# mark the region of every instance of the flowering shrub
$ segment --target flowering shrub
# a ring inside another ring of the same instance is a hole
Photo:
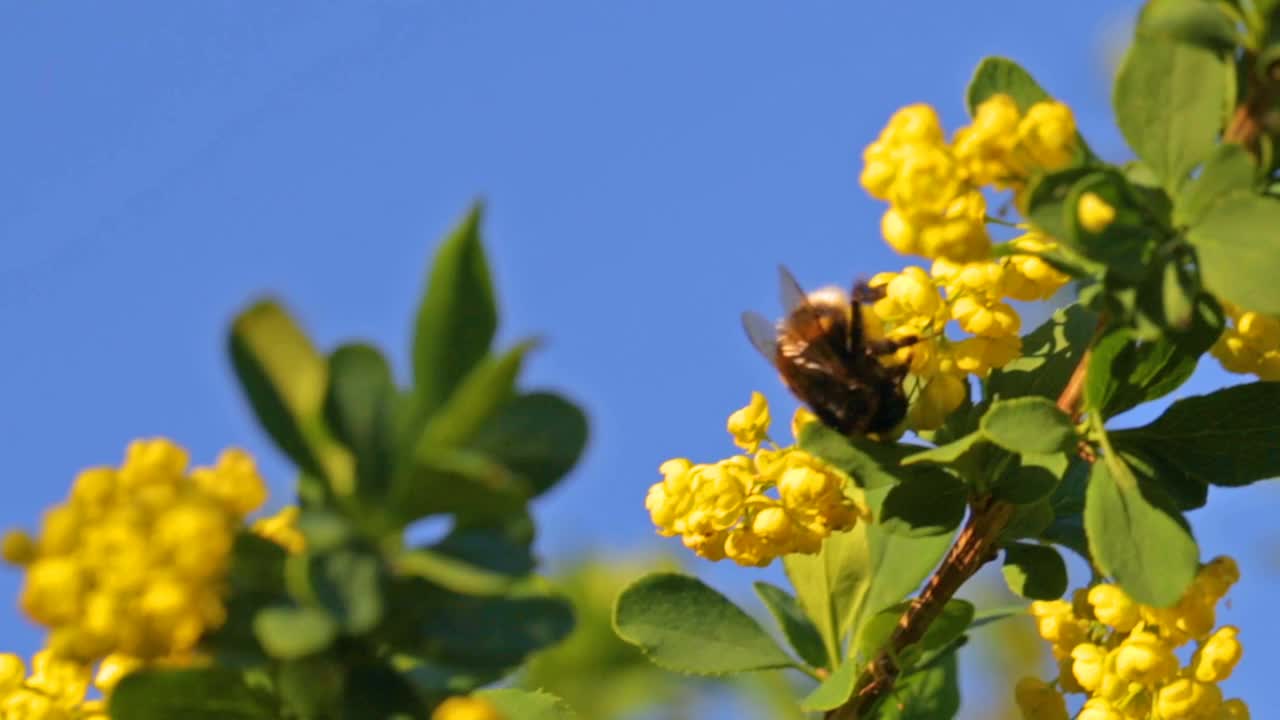
[[[139,440],[130,445],[120,466],[87,469],[74,480],[67,501],[47,511],[36,534],[12,531],[3,540],[3,557],[24,570],[20,607],[48,631],[47,648],[32,658],[31,673],[16,655],[0,654],[0,720],[124,720],[406,717],[439,720],[515,720],[522,717],[565,717],[563,704],[545,693],[482,688],[516,669],[529,653],[563,639],[574,623],[570,605],[535,575],[528,503],[569,472],[586,443],[586,420],[578,408],[556,394],[519,390],[515,381],[530,342],[499,353],[490,348],[498,319],[475,212],[441,245],[417,319],[411,388],[398,388],[380,351],[365,344],[344,344],[322,355],[283,308],[271,299],[258,302],[235,318],[228,341],[232,364],[260,424],[299,470],[297,498],[274,515],[250,518],[266,501],[266,486],[248,454],[231,448],[211,466],[189,469],[188,452],[167,439]],[[404,535],[408,525],[432,515],[451,519],[451,532],[432,544],[411,546]]]
[[[981,62],[965,95],[972,122],[947,136],[933,107],[919,103],[900,109],[863,153],[862,188],[887,204],[880,232],[893,250],[929,261],[874,276],[851,292],[785,293],[773,361],[789,387],[824,420],[799,427],[794,448],[768,443],[768,405],[758,392],[728,425],[745,454],[705,466],[680,459],[665,462],[645,502],[660,535],[677,535],[701,557],[754,566],[780,557],[795,592],[757,583],[758,592],[791,647],[784,648],[742,610],[696,578],[671,573],[649,574],[621,592],[614,607],[616,632],[662,667],[707,676],[788,667],[815,679],[799,708],[835,719],[952,717],[959,711],[955,655],[979,613],[955,592],[986,563],[1001,556],[1009,589],[1032,601],[1027,609],[1061,665],[1056,680],[1022,679],[1012,691],[1027,720],[1213,720],[1248,717],[1248,706],[1217,689],[1242,657],[1237,628],[1215,626],[1215,607],[1239,575],[1230,558],[1203,562],[1184,513],[1206,504],[1209,485],[1233,487],[1280,475],[1280,319],[1280,255],[1271,236],[1280,219],[1272,105],[1280,80],[1272,65],[1280,14],[1268,4],[1157,0],[1145,7],[1114,87],[1116,121],[1137,158],[1119,165],[1099,158],[1079,133],[1072,112],[1012,61],[993,57]],[[1112,418],[1177,390],[1205,354],[1260,380],[1178,400],[1146,426],[1118,428]],[[865,434],[847,415],[887,416],[878,409],[898,401],[908,406],[896,428]],[[1095,578],[1068,601],[1064,547],[1088,562]],[[1018,304],[1059,299],[1049,321],[1026,333]],[[769,354],[768,332],[747,318],[752,343]],[[791,472],[813,484],[802,502],[789,492]]]

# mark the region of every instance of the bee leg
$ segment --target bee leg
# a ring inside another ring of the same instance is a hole
[[[914,336],[893,339],[887,338],[868,341],[866,345],[869,352],[874,355],[885,355],[893,353],[902,348],[911,346],[919,342],[919,338]]]
[[[852,300],[857,303],[872,303],[884,298],[886,295],[885,287],[872,287],[864,281],[859,281],[853,287],[851,294]]]

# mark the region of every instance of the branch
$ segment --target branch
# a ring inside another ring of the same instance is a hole
[[[1256,69],[1257,54],[1247,51],[1242,64],[1247,80],[1244,102],[1238,105],[1223,134],[1223,141],[1238,143],[1256,157],[1258,153],[1258,142],[1264,131],[1264,116],[1272,101],[1272,89],[1280,79],[1280,63],[1267,69],[1265,82]]]
[[[934,572],[918,597],[913,600],[901,618],[886,647],[868,665],[855,685],[860,689],[842,706],[825,714],[827,720],[861,720],[892,689],[901,671],[894,659],[908,646],[919,641],[945,605],[963,585],[985,564],[996,557],[998,537],[1013,516],[1014,505],[985,496],[972,504],[968,520],[944,560]],[[1084,385],[1092,347],[1092,341],[1074,369],[1057,401],[1058,407],[1075,420],[1079,415]]]

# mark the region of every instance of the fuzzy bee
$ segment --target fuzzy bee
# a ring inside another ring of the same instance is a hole
[[[918,341],[913,337],[898,339],[870,338],[865,330],[861,305],[881,299],[883,291],[858,282],[849,294],[833,286],[806,294],[786,267],[779,267],[784,317],[775,324],[754,312],[743,313],[743,325],[751,342],[779,372],[786,386],[825,424],[846,435],[889,432],[906,416],[908,403],[902,386],[908,366],[886,367],[879,358]]]

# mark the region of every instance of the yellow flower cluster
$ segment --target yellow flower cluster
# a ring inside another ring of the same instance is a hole
[[[902,348],[887,362],[908,365],[914,380],[907,425],[916,430],[936,429],[950,412],[960,405],[966,396],[965,375],[984,377],[994,368],[1002,367],[1021,353],[1020,316],[1006,300],[1033,301],[1050,297],[1070,279],[1033,254],[1019,254],[959,264],[941,257],[934,262],[930,271],[912,265],[897,273],[879,273],[869,283],[884,290],[884,297],[872,307],[889,338],[916,337],[918,342]],[[1029,233],[1013,241],[1014,246],[1029,253],[1044,252],[1053,248],[1053,242],[1038,233]],[[953,320],[970,337],[950,341],[944,334],[945,326]]]
[[[432,720],[504,720],[505,716],[500,713],[496,707],[486,699],[472,696],[455,696],[447,699],[436,708],[432,715]]]
[[[1025,720],[1068,720],[1063,693],[1086,693],[1087,699],[1076,720],[1249,720],[1248,706],[1240,699],[1224,700],[1217,684],[1228,678],[1243,654],[1236,627],[1226,625],[1215,630],[1215,607],[1240,576],[1234,560],[1221,556],[1203,567],[1184,597],[1172,608],[1158,608],[1137,604],[1115,585],[1103,584],[1076,593],[1072,601],[1034,602],[1031,607],[1040,636],[1050,641],[1061,675],[1052,683],[1025,677],[1015,687],[1015,696]],[[1194,641],[1197,647],[1184,667],[1174,651]]]
[[[775,557],[791,553],[815,554],[829,534],[850,529],[866,512],[850,495],[855,491],[848,477],[798,447],[762,446],[767,442],[770,423],[769,407],[763,395],[755,391],[748,406],[732,414],[727,424],[736,444],[747,452],[710,464],[694,464],[682,458],[667,461],[659,467],[664,479],[650,487],[645,503],[660,534],[667,536],[681,535],[685,545],[704,558],[717,561],[727,557],[744,566],[766,567]],[[792,433],[815,418],[802,408],[793,420]],[[777,498],[766,494],[776,489]]]
[[[891,203],[882,220],[882,233],[890,246],[900,253],[947,259],[961,264],[990,256],[991,240],[986,228],[987,205],[981,188],[1022,190],[1032,173],[1063,168],[1071,162],[1077,150],[1076,122],[1068,106],[1055,101],[1036,102],[1024,115],[1011,97],[997,93],[979,105],[972,124],[957,131],[948,145],[936,110],[925,104],[910,105],[896,112],[876,140],[865,149],[861,184],[873,196]]]
[[[91,674],[90,667],[82,663],[58,657],[48,650],[41,650],[32,659],[32,672],[28,676],[26,665],[20,657],[11,653],[0,653],[0,720],[107,720],[105,700],[86,700]],[[100,687],[101,691],[109,691],[109,687]]]
[[[1222,301],[1223,308],[1231,321],[1210,351],[1230,373],[1255,374],[1263,381],[1280,381],[1280,318],[1242,309],[1226,301]]]
[[[26,568],[19,604],[32,619],[50,628],[49,647],[59,656],[90,663],[116,653],[142,662],[189,656],[204,633],[225,621],[222,593],[234,536],[246,515],[266,501],[266,488],[250,456],[236,448],[223,452],[214,466],[188,470],[188,452],[166,439],[151,439],[132,442],[120,468],[93,468],[78,474],[67,501],[45,512],[38,537],[12,532],[4,543],[5,558]]]

